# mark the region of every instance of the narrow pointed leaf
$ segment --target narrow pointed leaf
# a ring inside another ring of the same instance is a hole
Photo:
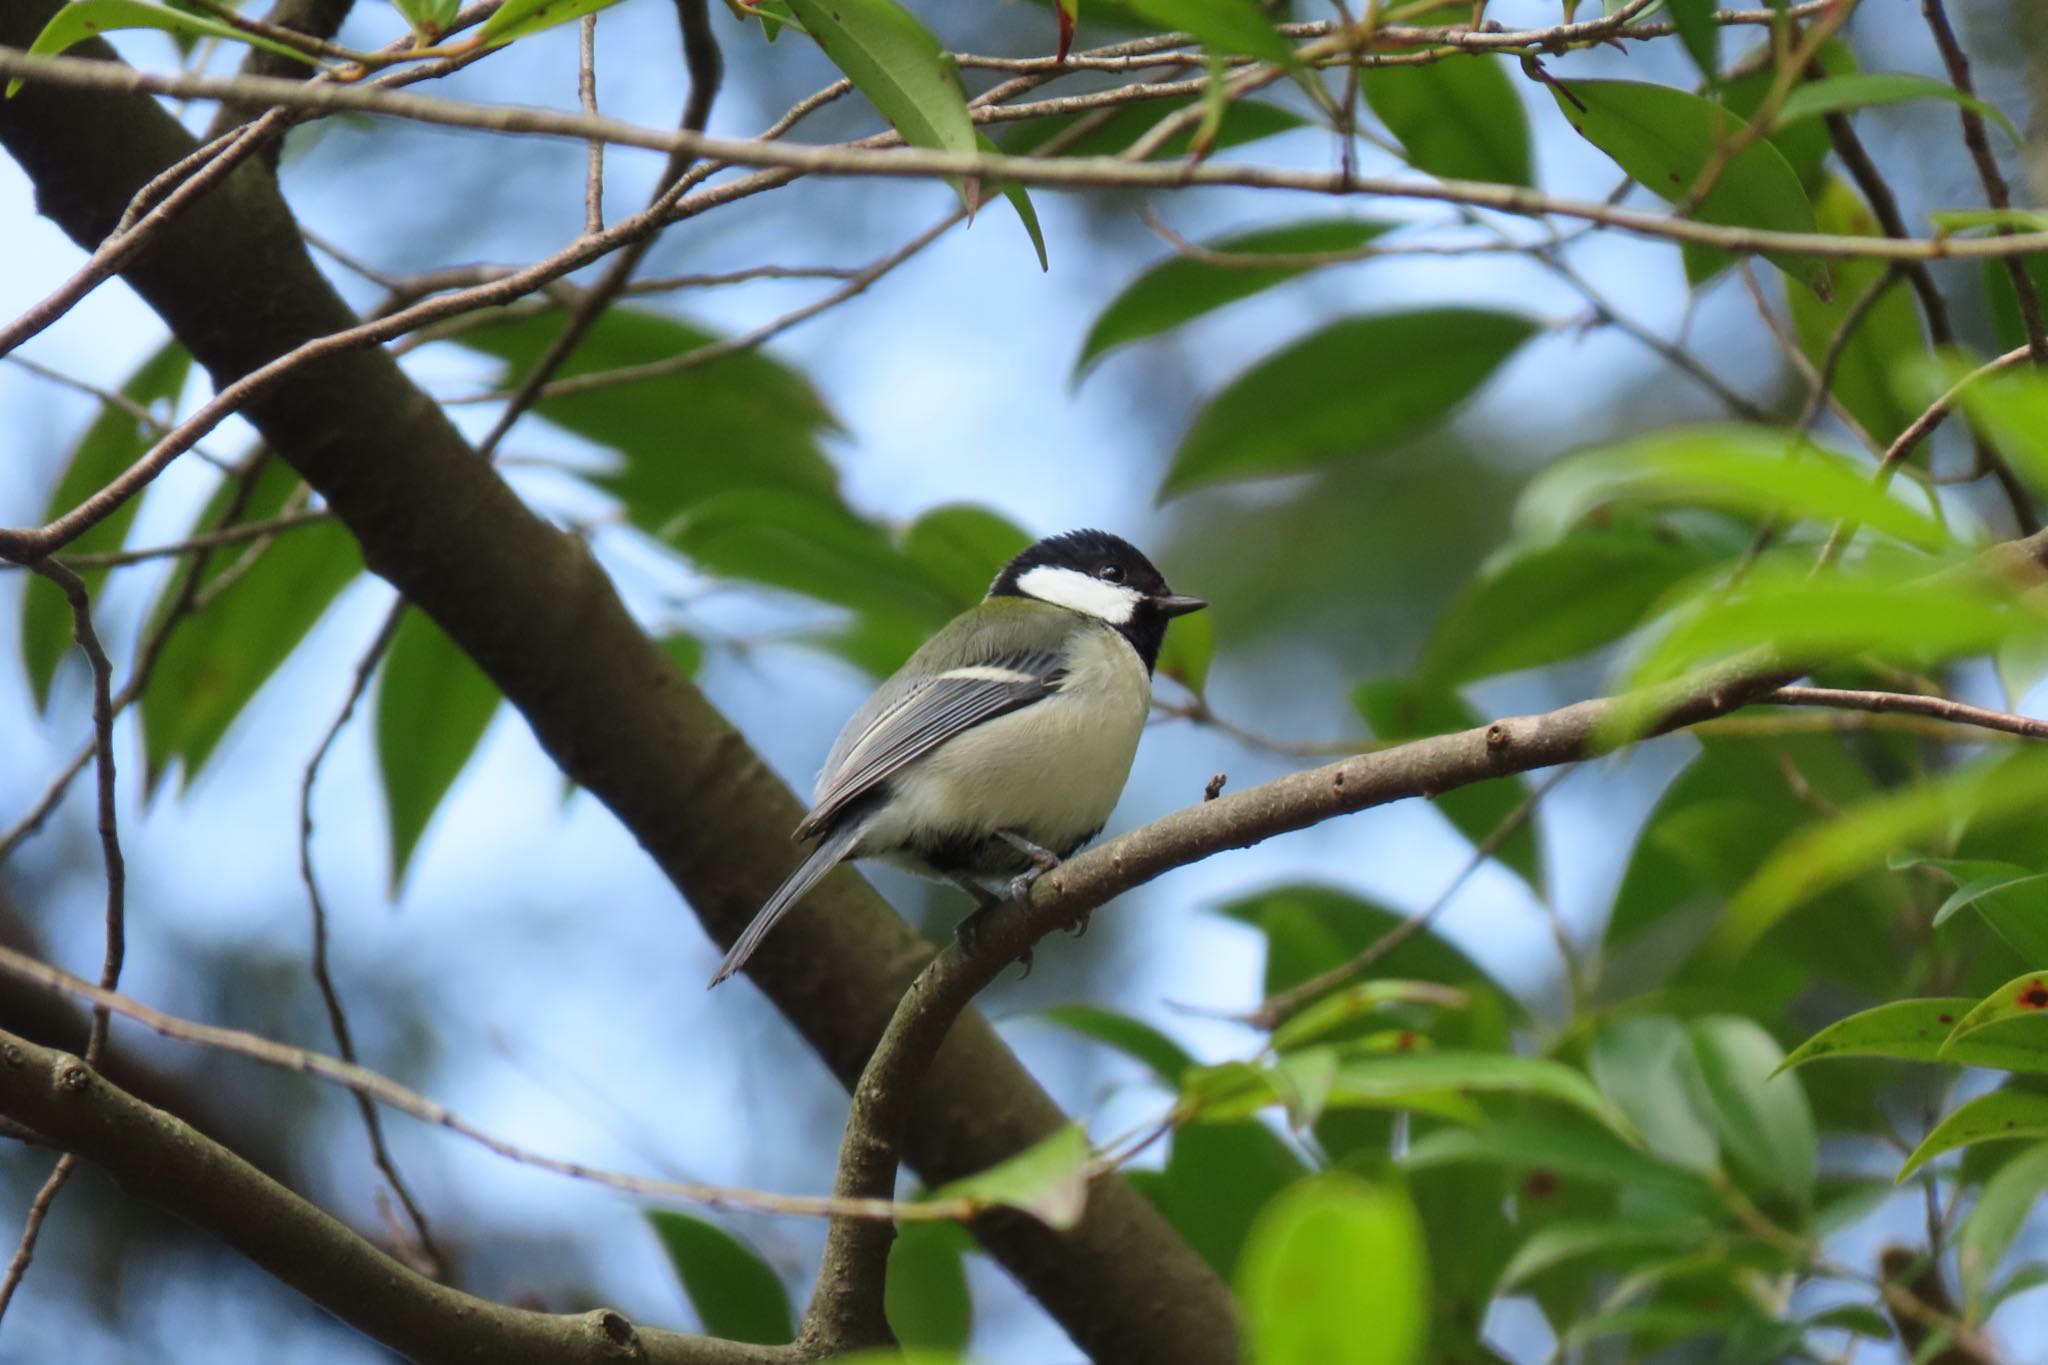
[[[1192,104],[1197,97],[1176,100],[1150,101],[1109,111],[1091,110],[1020,121],[1002,126],[994,139],[1003,150],[1014,155],[1028,155],[1084,119],[1089,120],[1087,128],[1062,145],[1058,155],[1068,157],[1114,156],[1125,151],[1161,120]],[[1247,144],[1307,126],[1307,120],[1290,110],[1257,100],[1245,99],[1231,102],[1209,148],[1213,152]],[[1168,138],[1150,154],[1150,160],[1178,160],[1190,154],[1193,129],[1184,129]]]
[[[1940,997],[1895,1001],[1848,1016],[1820,1030],[1786,1056],[1780,1067],[1789,1069],[1817,1059],[1836,1057],[1876,1057],[1935,1062],[1956,1024],[1977,1002],[1969,997]]]
[[[497,47],[608,8],[619,0],[508,0],[479,27],[478,36],[486,47]]]
[[[1719,65],[1719,28],[1715,21],[1716,0],[1666,0],[1666,6],[1683,45],[1702,73],[1711,81],[1717,76]]]
[[[1970,1212],[1960,1226],[1956,1240],[1958,1268],[1965,1299],[1967,1321],[1982,1321],[1993,1276],[2048,1185],[2048,1144],[2042,1144],[2008,1162],[1986,1182]]]
[[[1557,1222],[1539,1229],[1517,1249],[1500,1275],[1499,1289],[1506,1291],[1551,1268],[1578,1259],[1696,1249],[1711,1238],[1715,1230],[1711,1224],[1689,1221],[1660,1224],[1631,1220]]]
[[[1462,1008],[1468,1000],[1464,992],[1429,982],[1378,979],[1360,982],[1315,1001],[1282,1023],[1271,1035],[1271,1045],[1282,1053],[1318,1040],[1341,1025],[1391,1004],[1422,1004],[1445,1008]]]
[[[790,1301],[778,1277],[753,1249],[731,1233],[707,1221],[672,1211],[653,1211],[647,1215],[707,1335],[734,1341],[766,1345],[787,1343],[794,1338]]]
[[[1924,99],[1943,100],[1973,111],[2001,128],[2016,148],[2025,145],[2021,131],[2004,112],[1992,104],[1959,91],[1953,85],[1928,77],[1906,73],[1862,72],[1837,75],[1795,86],[1780,108],[1776,124],[1781,127],[1801,120],[1850,110]]]
[[[903,534],[902,549],[905,556],[946,592],[961,611],[982,600],[1001,568],[1032,540],[1028,533],[999,513],[979,505],[955,504],[935,508],[921,515]]]
[[[497,688],[430,618],[417,609],[408,609],[397,630],[379,683],[375,718],[379,771],[385,792],[391,857],[388,880],[394,895],[402,883],[420,837],[484,735],[501,699]]]
[[[898,1343],[909,1350],[964,1352],[973,1329],[972,1301],[964,1263],[963,1244],[971,1246],[960,1228],[942,1223],[914,1222],[899,1225],[888,1254],[884,1294],[885,1318]]]
[[[1254,0],[1125,0],[1131,9],[1164,29],[1188,31],[1214,52],[1246,55],[1282,65],[1293,63],[1293,48],[1261,13]]]
[[[1541,1171],[1602,1186],[1640,1187],[1693,1202],[1713,1203],[1710,1184],[1700,1173],[1669,1163],[1623,1142],[1604,1130],[1518,1116],[1471,1129],[1443,1128],[1413,1141],[1401,1164],[1416,1169],[1469,1164],[1491,1165],[1519,1171]]]
[[[1818,1138],[1810,1106],[1797,1077],[1779,1070],[1784,1055],[1772,1038],[1752,1020],[1737,1016],[1713,1016],[1691,1019],[1687,1024],[1724,1153],[1737,1170],[1749,1176],[1748,1187],[1783,1194],[1806,1206],[1811,1201],[1817,1172]]]
[[[1896,379],[1903,366],[1923,356],[1926,348],[1910,288],[1881,261],[1846,259],[1832,263],[1834,291],[1827,300],[1788,284],[1787,301],[1799,347],[1817,369],[1833,357],[1831,392],[1878,442],[1890,444],[1918,414],[1922,405],[1903,401]],[[1881,235],[1879,225],[1861,197],[1844,182],[1830,177],[1821,184],[1814,201],[1819,230],[1838,236],[1871,237]],[[1841,330],[1854,310],[1860,310],[1860,321],[1844,340]],[[1871,288],[1883,289],[1873,304],[1865,301]]]
[[[62,473],[39,519],[44,524],[71,510],[121,474],[152,446],[155,431],[122,408],[105,404],[72,449]],[[55,667],[73,644],[73,619],[68,601],[55,585],[39,579],[31,582],[25,595],[21,625],[21,657],[38,709],[47,708]],[[121,387],[122,396],[145,407],[178,397],[190,371],[190,354],[174,339],[150,355]],[[133,497],[66,547],[68,554],[96,553],[119,549],[141,503]],[[106,569],[78,569],[89,594],[96,593],[108,574]]]
[[[1142,1062],[1161,1080],[1170,1086],[1179,1087],[1183,1074],[1196,1063],[1180,1045],[1152,1026],[1130,1017],[1091,1005],[1077,1004],[1050,1008],[1036,1012],[1038,1017],[1107,1045]]]
[[[1957,1021],[1943,1048],[1943,1057],[1947,1059],[1948,1048],[1993,1025],[2017,1019],[2048,1018],[2048,968],[2030,972],[2005,983],[1974,1004],[1966,1014]]]
[[[258,48],[313,66],[321,65],[318,60],[281,41],[246,32],[220,20],[151,0],[75,0],[59,7],[28,49],[28,56],[58,55],[81,42],[115,30],[158,29],[183,38],[211,37]],[[18,77],[8,83],[6,94],[11,99],[24,82]]]
[[[1439,1051],[1346,1060],[1339,1070],[1333,1097],[1394,1094],[1437,1089],[1462,1093],[1510,1093],[1560,1102],[1590,1116],[1624,1141],[1639,1142],[1642,1138],[1632,1121],[1579,1071],[1553,1060],[1518,1055]]]
[[[1942,1120],[1907,1158],[1896,1179],[1902,1183],[1931,1159],[1969,1145],[1988,1141],[2048,1138],[2048,1094],[2009,1089],[1996,1091],[1965,1103]]]
[[[1308,267],[1280,266],[1228,267],[1177,254],[1151,267],[1110,301],[1093,323],[1074,367],[1077,379],[1099,358],[1115,347],[1153,336],[1304,274]],[[1391,224],[1363,220],[1333,219],[1294,223],[1242,233],[1206,244],[1208,250],[1235,255],[1288,255],[1352,251],[1390,229]]]
[[[1161,498],[1170,498],[1202,485],[1296,472],[1394,445],[1435,424],[1477,390],[1537,329],[1528,318],[1474,309],[1442,309],[1401,314],[1353,318],[1334,323],[1262,360],[1233,380],[1197,415],[1164,480]]]
[[[1722,144],[1747,131],[1742,119],[1714,101],[1674,88],[1649,83],[1576,80],[1549,85],[1558,107],[1575,130],[1613,159],[1625,172],[1650,191],[1674,204],[1688,197]],[[1797,174],[1775,145],[1757,138],[1724,162],[1711,190],[1693,213],[1698,222],[1811,234],[1816,228],[1813,210]],[[1815,259],[1772,253],[1771,260],[1820,295],[1830,291],[1827,265]]]

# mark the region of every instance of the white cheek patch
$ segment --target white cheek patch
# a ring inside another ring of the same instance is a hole
[[[1130,622],[1143,595],[1129,586],[1111,583],[1069,568],[1043,565],[1030,569],[1017,580],[1017,589],[1030,597],[1091,616],[1113,625],[1122,626]]]

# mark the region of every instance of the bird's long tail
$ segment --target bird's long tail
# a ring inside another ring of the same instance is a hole
[[[852,851],[861,833],[860,820],[847,820],[825,836],[823,840],[773,894],[758,912],[722,961],[707,988],[715,987],[744,966],[776,923],[805,896],[820,879]]]

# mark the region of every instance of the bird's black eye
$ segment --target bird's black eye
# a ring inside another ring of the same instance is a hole
[[[1120,565],[1110,564],[1099,568],[1097,576],[1102,580],[1113,583],[1122,583],[1125,578],[1125,571]]]

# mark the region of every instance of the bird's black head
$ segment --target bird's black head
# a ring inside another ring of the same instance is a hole
[[[1037,599],[1105,621],[1126,635],[1150,671],[1156,661],[1169,618],[1204,608],[1204,600],[1175,594],[1150,559],[1123,538],[1098,530],[1080,530],[1042,539],[1024,550],[1001,571],[990,589],[990,596],[1019,596]]]

